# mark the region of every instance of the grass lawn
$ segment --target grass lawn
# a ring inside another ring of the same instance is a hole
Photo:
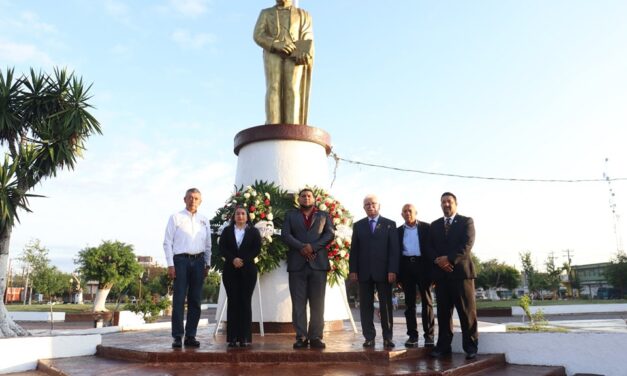
[[[91,304],[56,304],[52,307],[54,312],[77,313],[91,312],[93,305]],[[14,304],[5,305],[9,311],[36,312],[49,312],[51,307],[47,304],[34,304],[30,305]],[[112,311],[115,309],[116,304],[106,304],[106,308]],[[119,306],[123,308],[123,304]]]
[[[612,300],[590,299],[572,299],[570,300],[534,300],[532,306],[566,305],[589,304],[627,304],[627,299]],[[512,299],[510,300],[491,301],[489,300],[477,300],[477,309],[494,308],[506,308],[514,306],[518,306],[518,299]]]

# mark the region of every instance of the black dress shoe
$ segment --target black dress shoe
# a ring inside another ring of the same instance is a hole
[[[430,354],[431,357],[436,358],[440,358],[445,356],[451,354],[451,350],[442,350],[435,348]]]
[[[374,348],[375,344],[375,341],[373,340],[367,340],[363,343],[363,347],[366,348]]]
[[[250,347],[252,345],[251,342],[245,341],[241,341],[240,343],[240,347],[245,348]]]
[[[232,348],[233,348],[237,347],[237,343],[234,341],[229,341],[227,345],[227,347]]]
[[[296,349],[303,349],[308,347],[309,343],[310,342],[306,339],[298,338],[294,344],[293,343],[293,348]]]
[[[187,347],[200,347],[200,342],[196,340],[196,338],[192,336],[187,336],[189,337],[185,337],[184,344]]]
[[[408,340],[406,341],[404,345],[408,348],[413,348],[418,347],[418,338],[416,337],[410,336]]]
[[[182,341],[181,337],[174,337],[174,339],[172,343],[172,348],[181,348],[182,346]]]
[[[475,352],[471,352],[466,354],[466,359],[469,360],[475,359],[477,357],[477,353]]]
[[[395,347],[394,341],[393,343],[392,340],[385,339],[387,340],[384,340],[384,348],[386,348],[390,349]]]
[[[320,339],[319,339],[315,338],[317,339],[312,339],[310,342],[310,348],[320,349],[324,349],[326,348],[326,344]]]
[[[432,339],[426,339],[425,342],[424,347],[431,348],[435,347],[434,346],[434,340]]]

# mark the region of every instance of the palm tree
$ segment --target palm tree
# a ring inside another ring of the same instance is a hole
[[[83,154],[85,140],[94,133],[102,134],[99,123],[87,110],[92,107],[88,102],[91,98],[89,92],[91,85],[85,87],[81,78],[63,69],[55,68],[52,75],[30,70],[30,75],[15,77],[13,69],[7,69],[5,73],[0,71],[0,144],[4,152],[4,161],[0,161],[0,292],[3,297],[6,287],[6,277],[9,255],[9,247],[12,229],[19,220],[18,210],[30,212],[28,199],[37,195],[27,193],[45,178],[55,176],[60,169],[74,169],[77,158]],[[9,318],[4,302],[0,299],[0,337],[27,336],[27,332],[17,325]]]

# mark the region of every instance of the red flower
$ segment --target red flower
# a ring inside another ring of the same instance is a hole
[[[270,200],[268,199],[267,198],[264,202],[265,205],[268,206],[270,205]]]
[[[256,210],[255,206],[250,205],[252,206],[249,207],[249,211],[252,213]]]
[[[238,197],[242,194],[240,192],[236,192],[235,195],[237,197]]]
[[[263,220],[266,216],[265,212],[261,212],[260,215],[260,216]]]

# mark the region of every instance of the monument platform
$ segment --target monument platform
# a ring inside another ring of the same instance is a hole
[[[224,335],[214,337],[205,331],[197,337],[202,345],[197,349],[172,349],[168,330],[129,332],[104,335],[102,344],[98,347],[96,356],[46,360],[40,360],[38,371],[46,374],[75,376],[104,374],[115,375],[273,375],[347,375],[510,375],[532,375],[561,376],[565,375],[563,367],[549,367],[508,365],[503,354],[479,354],[475,360],[466,360],[464,354],[453,354],[442,359],[433,359],[428,354],[430,349],[425,348],[405,349],[401,340],[397,340],[397,348],[390,350],[384,350],[382,341],[379,337],[373,350],[362,348],[363,337],[350,331],[325,333],[326,350],[292,350],[293,335],[280,334],[254,335],[252,348],[226,348]]]

